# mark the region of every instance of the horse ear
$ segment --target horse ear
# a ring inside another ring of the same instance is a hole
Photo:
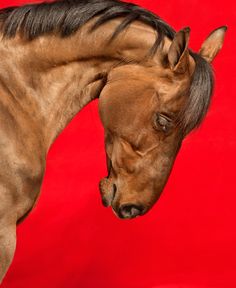
[[[184,73],[186,70],[188,66],[189,59],[188,44],[189,40],[190,28],[189,29],[188,27],[183,29],[176,33],[174,38],[170,46],[168,53],[168,59],[170,67],[173,72],[180,73]]]
[[[213,31],[206,39],[203,43],[199,52],[199,53],[208,63],[212,62],[215,57],[222,47],[225,35],[227,28],[226,26],[222,26]]]

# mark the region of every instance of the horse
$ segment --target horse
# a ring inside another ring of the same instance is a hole
[[[137,5],[113,0],[61,0],[54,2],[50,2],[0,9],[0,164],[0,283],[4,277],[13,258],[16,244],[16,227],[30,212],[38,199],[45,169],[47,152],[56,138],[69,122],[82,108],[95,99],[99,100],[99,113],[104,129],[108,176],[99,182],[102,201],[105,206],[111,206],[115,214],[122,219],[131,219],[147,213],[158,199],[166,183],[183,139],[195,128],[199,126],[207,112],[213,91],[214,80],[211,63],[223,45],[226,27],[222,26],[212,32],[203,43],[197,54],[188,47],[190,28],[186,27],[177,32],[157,15]]]

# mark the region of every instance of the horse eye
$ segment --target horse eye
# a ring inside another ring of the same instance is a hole
[[[156,117],[155,124],[155,128],[162,131],[166,133],[169,131],[172,126],[171,119],[168,118],[168,117],[161,114],[157,114]]]

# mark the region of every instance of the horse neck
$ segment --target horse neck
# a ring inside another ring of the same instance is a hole
[[[108,45],[107,40],[121,20],[117,19],[105,24],[92,33],[88,32],[93,23],[91,21],[76,33],[68,38],[63,38],[54,35],[42,36],[32,41],[23,40],[19,35],[12,39],[3,39],[0,43],[1,62],[4,69],[0,68],[0,83],[9,88],[3,93],[10,95],[11,100],[20,107],[31,121],[35,122],[41,134],[46,152],[60,132],[65,128],[68,123],[81,109],[91,101],[98,97],[105,83],[106,77],[110,70],[116,65],[122,61],[138,60],[145,55],[155,39],[155,34],[149,27],[145,27],[146,31],[144,34],[142,25],[138,24],[132,24],[133,28],[129,27],[129,32],[122,36],[122,42],[119,38]]]

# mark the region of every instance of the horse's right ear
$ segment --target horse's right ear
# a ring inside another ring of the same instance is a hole
[[[188,44],[189,40],[190,28],[189,29],[188,27],[183,29],[176,33],[168,51],[168,59],[169,65],[172,71],[176,73],[183,73],[185,72],[187,68],[189,63],[189,59]]]
[[[199,52],[199,53],[208,63],[212,62],[215,57],[222,47],[224,40],[225,34],[227,30],[227,26],[223,26],[216,29],[212,32],[211,33],[203,43]]]

